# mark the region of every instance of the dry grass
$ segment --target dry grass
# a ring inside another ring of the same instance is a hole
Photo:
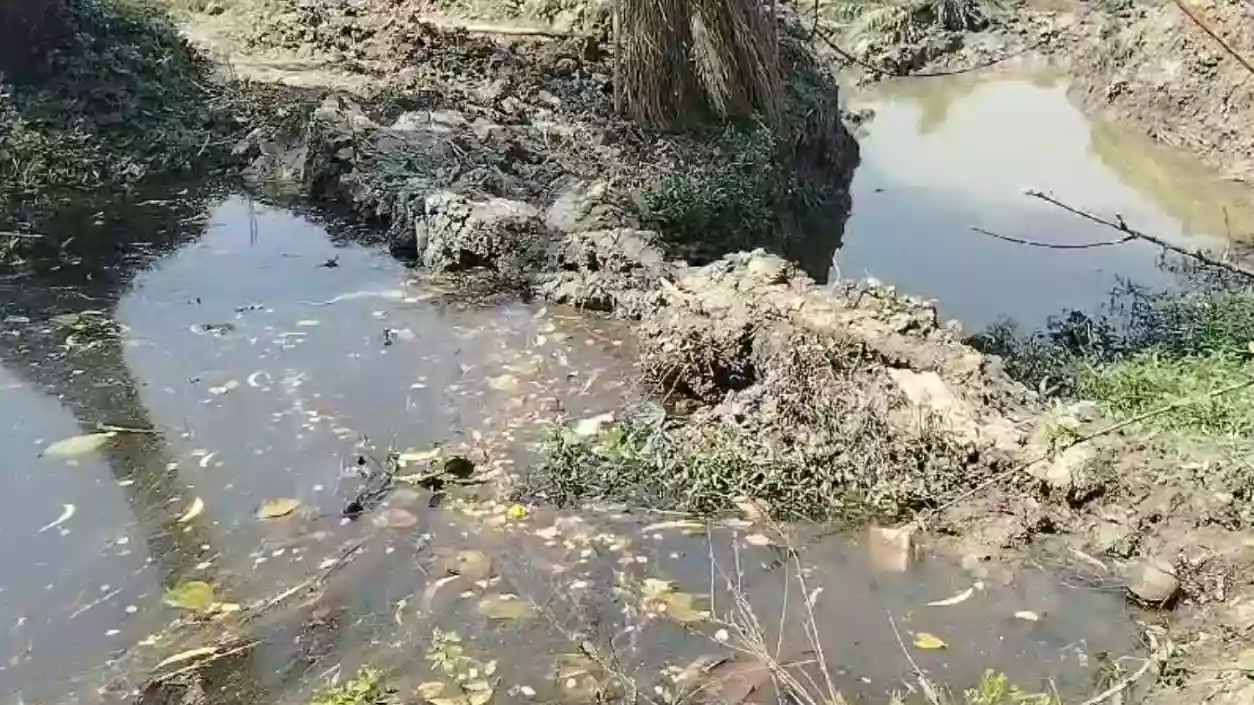
[[[781,112],[782,91],[779,66],[779,44],[774,20],[756,0],[696,0],[690,3],[679,0],[625,0],[619,17],[620,79],[628,113],[640,123],[658,127],[674,126],[704,108],[722,117],[743,118],[757,112],[775,121]]]

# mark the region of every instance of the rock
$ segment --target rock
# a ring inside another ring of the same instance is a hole
[[[424,216],[416,221],[414,232],[414,249],[419,263],[428,268],[439,271],[454,271],[476,268],[519,270],[541,257],[547,233],[536,208],[522,202],[496,198],[476,202],[458,194],[443,192],[426,197],[424,205]]]
[[[545,214],[546,225],[553,230],[569,233],[627,227],[634,225],[630,222],[625,209],[611,199],[608,183],[598,180],[593,182],[577,181],[565,188]]]
[[[1148,559],[1131,564],[1127,574],[1127,587],[1130,593],[1142,602],[1153,605],[1166,605],[1179,593],[1180,582],[1171,563],[1162,559]]]

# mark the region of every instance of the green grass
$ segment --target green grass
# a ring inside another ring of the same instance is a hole
[[[1229,437],[1254,437],[1254,390],[1247,388],[1216,396],[1211,393],[1254,379],[1254,366],[1248,356],[1216,351],[1202,356],[1175,357],[1160,350],[1149,350],[1112,363],[1085,366],[1080,375],[1079,396],[1100,402],[1118,418],[1128,418],[1181,402],[1189,402],[1146,421],[1147,425],[1161,430]]]
[[[354,677],[343,682],[326,686],[315,693],[310,701],[310,705],[396,705],[400,702],[393,692],[384,685],[381,672],[377,669],[366,666],[361,668]]]

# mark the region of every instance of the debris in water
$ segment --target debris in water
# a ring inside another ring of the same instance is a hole
[[[867,546],[871,564],[877,569],[888,572],[905,572],[909,566],[913,552],[912,527],[908,525],[900,528],[886,528],[874,526],[869,527]]]
[[[195,497],[188,508],[177,520],[178,523],[187,523],[191,521],[201,514],[205,506],[203,500],[199,497]]]
[[[1035,622],[1040,621],[1041,617],[1038,613],[1031,611],[1019,611],[1014,613],[1015,618],[1027,621]]]
[[[229,380],[222,385],[209,388],[209,393],[213,395],[218,396],[225,394],[239,387],[238,381],[234,380]]]
[[[670,581],[646,577],[641,593],[641,606],[645,611],[663,615],[681,624],[685,624],[707,620],[711,613],[696,608],[695,604],[697,595],[676,591]]]
[[[168,666],[190,660],[213,655],[219,651],[216,647],[198,647],[175,654],[163,660],[156,665],[153,670],[158,670]]]
[[[959,604],[970,598],[974,593],[976,588],[973,586],[962,591],[948,598],[927,603],[928,606],[938,607],[951,606]]]
[[[271,519],[280,518],[289,515],[299,507],[301,503],[299,500],[291,498],[281,498],[264,501],[258,510],[257,514],[260,519]]]
[[[773,543],[771,539],[765,535],[760,533],[756,533],[745,536],[745,542],[751,546],[760,547],[770,547]]]
[[[948,648],[948,644],[943,640],[932,634],[924,632],[920,632],[915,634],[913,642],[917,648],[925,650],[943,650]]]
[[[520,504],[512,504],[506,511],[506,516],[511,519],[518,520],[524,519],[528,516],[529,512],[527,508]]]
[[[58,518],[40,528],[37,533],[43,533],[43,532],[56,527],[67,521],[75,514],[76,508],[74,504],[65,503],[62,512]]]
[[[192,581],[183,582],[168,590],[163,600],[167,605],[181,609],[196,612],[209,612],[216,603],[214,587],[203,581]]]
[[[110,431],[76,436],[58,441],[48,446],[44,451],[42,455],[54,457],[68,458],[80,456],[97,450],[104,446],[109,440],[116,436],[116,432]]]

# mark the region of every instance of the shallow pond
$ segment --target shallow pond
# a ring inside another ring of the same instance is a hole
[[[1119,126],[1084,116],[1066,97],[1066,84],[1044,76],[1029,78],[993,73],[977,73],[949,77],[902,80],[852,94],[850,106],[875,111],[859,136],[862,160],[853,180],[853,211],[834,262],[844,277],[871,275],[914,295],[937,299],[942,313],[974,332],[1006,315],[1031,328],[1068,308],[1092,311],[1106,303],[1121,279],[1158,290],[1175,286],[1179,280],[1159,267],[1161,250],[1145,241],[1081,250],[1049,249],[1012,244],[971,230],[975,227],[1017,238],[1059,245],[1115,240],[1120,234],[1024,194],[1025,188],[1045,192],[1074,207],[1112,218],[1119,213],[1131,227],[1182,245],[1226,247],[1229,238],[1246,242],[1254,238],[1254,189],[1221,180],[1196,161]]]
[[[0,284],[0,445],[10,469],[0,481],[0,621],[8,628],[0,668],[0,696],[7,702],[130,702],[148,674],[177,672],[197,663],[177,655],[214,653],[201,669],[206,698],[213,703],[306,702],[312,689],[369,663],[385,669],[409,701],[419,683],[435,677],[424,657],[437,629],[461,635],[469,669],[491,670],[494,702],[584,702],[621,672],[664,691],[671,687],[663,673],[757,637],[774,659],[861,702],[880,704],[889,692],[916,689],[911,657],[937,682],[969,687],[988,668],[1004,670],[1020,683],[1072,695],[1089,692],[1096,654],[1137,654],[1142,648],[1121,596],[1070,585],[1063,576],[1037,570],[1004,585],[975,585],[957,566],[932,558],[896,574],[877,570],[859,541],[796,528],[787,543],[803,546],[804,582],[777,546],[784,539],[750,526],[696,527],[664,517],[512,511],[482,486],[459,487],[440,502],[428,490],[401,486],[351,520],[345,505],[371,482],[386,451],[443,447],[472,459],[483,476],[517,470],[550,422],[596,416],[640,400],[630,332],[612,322],[496,296],[476,296],[469,282],[420,278],[378,250],[301,216],[236,197],[208,195],[203,210],[153,201],[89,217]],[[212,586],[193,619],[165,603],[166,591],[193,579]],[[55,444],[103,426],[113,434],[94,446]],[[925,649],[927,633],[945,640],[947,649]]]

